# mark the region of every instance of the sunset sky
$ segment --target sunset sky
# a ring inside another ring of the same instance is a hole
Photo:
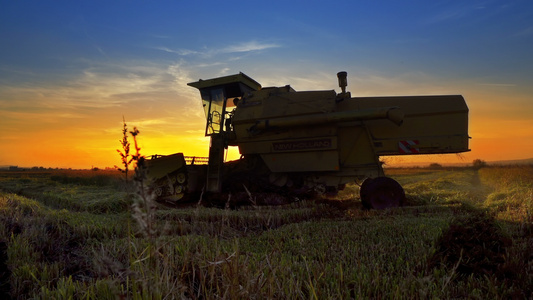
[[[93,166],[103,168],[121,164],[116,150],[120,145],[123,115],[130,128],[137,126],[141,133],[139,139],[143,155],[183,152],[187,155],[207,156],[208,139],[204,137],[205,120],[198,91],[185,83],[243,72],[265,86],[280,86],[289,84],[298,91],[332,89],[339,91],[336,75],[338,71],[348,71],[348,90],[355,96],[444,94],[462,94],[470,109],[471,152],[460,155],[421,156],[418,161],[471,163],[475,158],[488,161],[533,158],[533,1],[481,1],[370,1],[252,1],[16,1],[0,0],[0,165],[88,168]],[[407,162],[407,157],[391,159],[393,163]]]

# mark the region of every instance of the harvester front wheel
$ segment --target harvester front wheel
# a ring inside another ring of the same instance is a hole
[[[384,209],[402,206],[405,199],[405,192],[399,183],[390,177],[378,177],[376,178],[369,178],[365,180],[361,186],[360,195],[363,206],[368,209]]]

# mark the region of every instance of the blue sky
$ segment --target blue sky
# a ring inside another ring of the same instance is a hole
[[[236,73],[242,71],[265,86],[290,84],[297,90],[337,89],[336,71],[348,71],[348,89],[355,95],[463,94],[471,110],[472,153],[461,159],[481,158],[489,160],[529,158],[533,150],[533,2],[527,1],[100,1],[0,1],[0,19],[0,141],[8,150],[0,154],[0,164],[89,167],[93,165],[109,166],[115,158],[123,115],[130,124],[140,126],[147,152],[165,154],[187,150],[206,153],[207,140],[202,135],[204,121],[197,91],[187,86],[187,82]],[[59,149],[69,149],[73,158],[57,159]],[[28,150],[28,140],[43,146],[37,150]],[[492,151],[486,150],[489,145],[499,145]]]

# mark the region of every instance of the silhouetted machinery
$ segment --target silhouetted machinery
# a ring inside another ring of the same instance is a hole
[[[297,92],[289,86],[262,88],[260,84],[243,73],[189,83],[200,91],[206,118],[205,135],[211,138],[208,158],[204,158],[204,163],[198,163],[198,158],[187,158],[181,153],[165,156],[157,156],[149,160],[149,176],[154,180],[157,195],[171,201],[181,201],[184,197],[202,192],[214,194],[234,193],[245,191],[268,191],[286,195],[295,195],[312,191],[334,193],[349,183],[362,182],[360,193],[362,202],[365,207],[378,209],[402,205],[405,196],[402,186],[384,174],[379,156],[454,153],[469,151],[468,120],[468,107],[461,95],[373,97],[353,97],[346,91],[347,72],[338,72],[338,77],[341,93],[337,94],[334,90]],[[238,146],[241,156],[239,160],[224,162],[227,146]]]

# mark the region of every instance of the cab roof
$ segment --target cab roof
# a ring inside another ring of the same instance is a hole
[[[204,80],[200,79],[199,81],[188,83],[187,85],[194,87],[201,90],[209,88],[218,87],[225,87],[238,86],[243,85],[247,87],[247,89],[256,91],[261,89],[261,85],[256,81],[242,72],[238,74],[232,75],[210,79]],[[226,96],[231,96],[230,94]]]

